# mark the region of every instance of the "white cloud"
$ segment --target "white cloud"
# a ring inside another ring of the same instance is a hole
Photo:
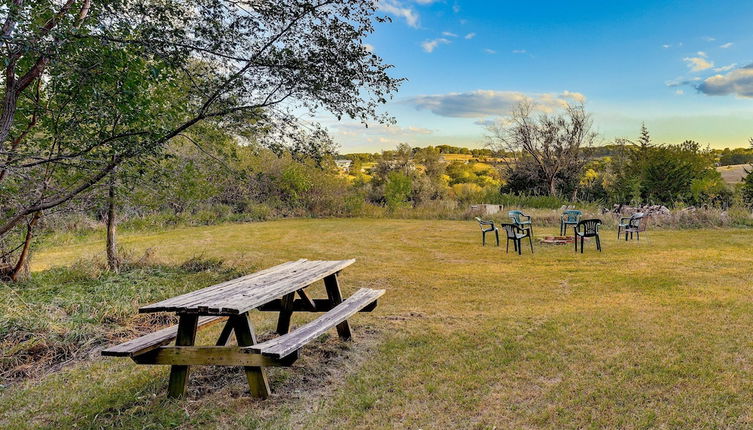
[[[709,95],[727,95],[734,94],[740,97],[753,98],[753,64],[745,67],[733,70],[726,74],[717,74],[706,79],[696,87],[700,92]]]
[[[728,42],[721,45],[720,44],[720,48],[725,49],[729,48],[733,46],[733,44],[732,42]]]
[[[455,3],[452,7],[453,12],[457,14],[458,13],[459,13],[461,9],[459,5],[460,4]]]
[[[675,94],[679,95],[683,95],[684,94],[684,90],[680,89],[677,89],[675,92]]]
[[[702,37],[703,40],[709,42],[715,41],[716,39],[716,38],[708,36],[706,36]]]
[[[454,33],[448,31],[444,31],[443,33],[442,31],[442,35],[449,37],[458,37],[458,35]]]
[[[699,51],[698,50],[697,55],[701,57],[707,58],[707,54],[703,51]]]
[[[729,71],[733,69],[737,66],[737,63],[733,63],[726,66],[722,66],[714,68],[714,71],[719,72],[724,72]]]
[[[496,51],[488,48],[486,48],[485,47],[484,52],[491,55],[496,54]]]
[[[523,49],[518,49],[510,51],[514,54],[523,54],[527,53],[527,50]]]
[[[374,46],[370,44],[366,43],[365,42],[364,46],[368,52],[373,52],[374,50]]]
[[[443,44],[449,44],[452,42],[445,38],[439,38],[431,40],[427,40],[421,43],[421,46],[424,51],[428,53],[432,53],[438,45]]]
[[[473,39],[476,35],[476,33],[472,32],[467,34],[463,37],[467,40]]]
[[[683,59],[692,72],[696,72],[701,71],[712,68],[714,65],[713,61],[709,61],[701,56],[697,57],[687,57]]]
[[[666,49],[670,48],[673,46],[669,44],[663,44],[662,47]]]
[[[439,0],[413,0],[417,3],[423,5],[428,5],[436,2]]]
[[[418,28],[419,16],[417,12],[410,7],[406,7],[396,0],[381,0],[378,5],[378,10],[382,11],[400,18],[404,18],[409,26],[414,28]]]
[[[532,102],[537,109],[544,112],[549,112],[564,107],[571,102],[581,103],[585,101],[585,96],[581,93],[566,91],[559,93],[546,93],[530,94],[514,91],[477,90],[469,92],[419,96],[408,99],[407,103],[414,105],[419,110],[428,110],[437,115],[448,117],[473,118],[487,118],[493,116],[507,115],[513,107],[522,102]]]

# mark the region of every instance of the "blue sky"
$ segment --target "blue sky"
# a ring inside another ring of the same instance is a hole
[[[676,143],[689,138],[714,147],[742,147],[753,134],[753,68],[745,68],[753,63],[753,1],[578,1],[483,1],[381,0],[379,14],[393,18],[391,23],[380,24],[368,41],[375,53],[394,66],[394,74],[408,79],[385,109],[399,121],[396,127],[373,125],[366,130],[356,123],[328,123],[343,152],[377,151],[404,142],[417,146],[448,144],[475,147],[483,146],[484,123],[503,117],[511,106],[523,98],[530,98],[544,111],[551,111],[565,102],[584,101],[605,144],[617,137],[636,137],[641,122],[645,122],[657,142]]]

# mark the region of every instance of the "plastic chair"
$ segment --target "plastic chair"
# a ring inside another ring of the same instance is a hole
[[[601,252],[601,249],[599,233],[599,227],[603,222],[599,219],[589,219],[580,221],[574,228],[575,240],[574,239],[576,253],[578,250],[578,240],[580,237],[581,245],[581,253],[583,253],[584,243],[584,239],[587,237],[595,237],[597,249]]]
[[[533,230],[532,227],[532,221],[531,216],[525,215],[522,211],[516,210],[508,211],[508,215],[511,219],[514,225],[522,229],[529,229],[531,234]]]
[[[576,226],[580,220],[582,213],[580,210],[564,210],[561,216],[560,235],[564,236],[566,233],[569,225]]]
[[[482,246],[485,246],[485,241],[486,243],[485,237],[486,233],[494,232],[496,237],[496,245],[499,246],[500,244],[499,233],[499,229],[495,226],[493,221],[489,220],[490,221],[483,220],[479,217],[475,217],[475,220],[478,222],[482,232]]]
[[[514,224],[502,224],[501,227],[505,230],[507,238],[506,247],[506,253],[509,253],[509,242],[513,241],[514,245],[514,249],[520,256],[522,253],[522,239],[529,238],[529,242],[532,254],[534,252],[533,250],[531,228],[522,228]]]

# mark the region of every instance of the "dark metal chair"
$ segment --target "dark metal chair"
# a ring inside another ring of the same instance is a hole
[[[483,220],[479,217],[475,217],[475,220],[478,222],[482,232],[482,246],[485,246],[485,241],[486,243],[485,237],[486,233],[494,232],[496,237],[496,245],[499,246],[500,244],[499,233],[499,229],[495,226],[493,221],[489,220],[490,221]]]
[[[514,249],[520,256],[522,253],[522,239],[529,238],[529,242],[532,254],[534,252],[533,250],[531,228],[522,228],[514,224],[501,224],[501,227],[505,230],[507,238],[506,247],[506,252],[509,253],[509,242],[513,241],[514,245]]]
[[[641,222],[644,217],[644,213],[638,212],[628,217],[624,217],[620,218],[618,225],[618,232],[617,237],[619,240],[622,230],[625,234],[625,240],[628,241],[628,232],[630,235],[631,240],[634,232],[636,234],[639,241],[640,239]]]
[[[575,251],[578,252],[578,240],[580,237],[581,245],[581,253],[583,253],[584,243],[584,239],[587,237],[594,237],[596,242],[597,249],[601,252],[601,249],[599,233],[599,227],[603,222],[599,219],[589,219],[580,221],[574,228],[575,242]]]
[[[529,229],[532,235],[532,221],[531,216],[525,215],[522,211],[516,210],[508,211],[508,215],[511,219],[514,225],[522,229]]]
[[[561,216],[560,235],[563,236],[566,234],[569,225],[576,226],[580,220],[582,213],[580,210],[564,210]]]

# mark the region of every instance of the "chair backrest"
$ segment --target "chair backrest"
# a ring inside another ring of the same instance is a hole
[[[578,222],[581,216],[582,216],[582,212],[579,210],[565,210],[562,215],[564,220],[571,223]]]
[[[509,217],[516,223],[520,223],[521,221],[520,216],[523,215],[523,212],[518,210],[513,210],[508,212],[508,217]]]
[[[488,221],[484,220],[479,217],[475,217],[475,219],[483,230],[484,226],[494,226],[494,222],[492,221]]]
[[[641,221],[644,217],[644,213],[640,212],[633,214],[630,219],[629,224],[630,228],[640,228]]]
[[[519,227],[514,224],[508,223],[503,224],[499,225],[505,230],[507,238],[516,238],[516,234]]]
[[[598,228],[603,222],[599,219],[589,219],[580,221],[577,225],[575,229],[585,236],[594,235],[598,234]]]

